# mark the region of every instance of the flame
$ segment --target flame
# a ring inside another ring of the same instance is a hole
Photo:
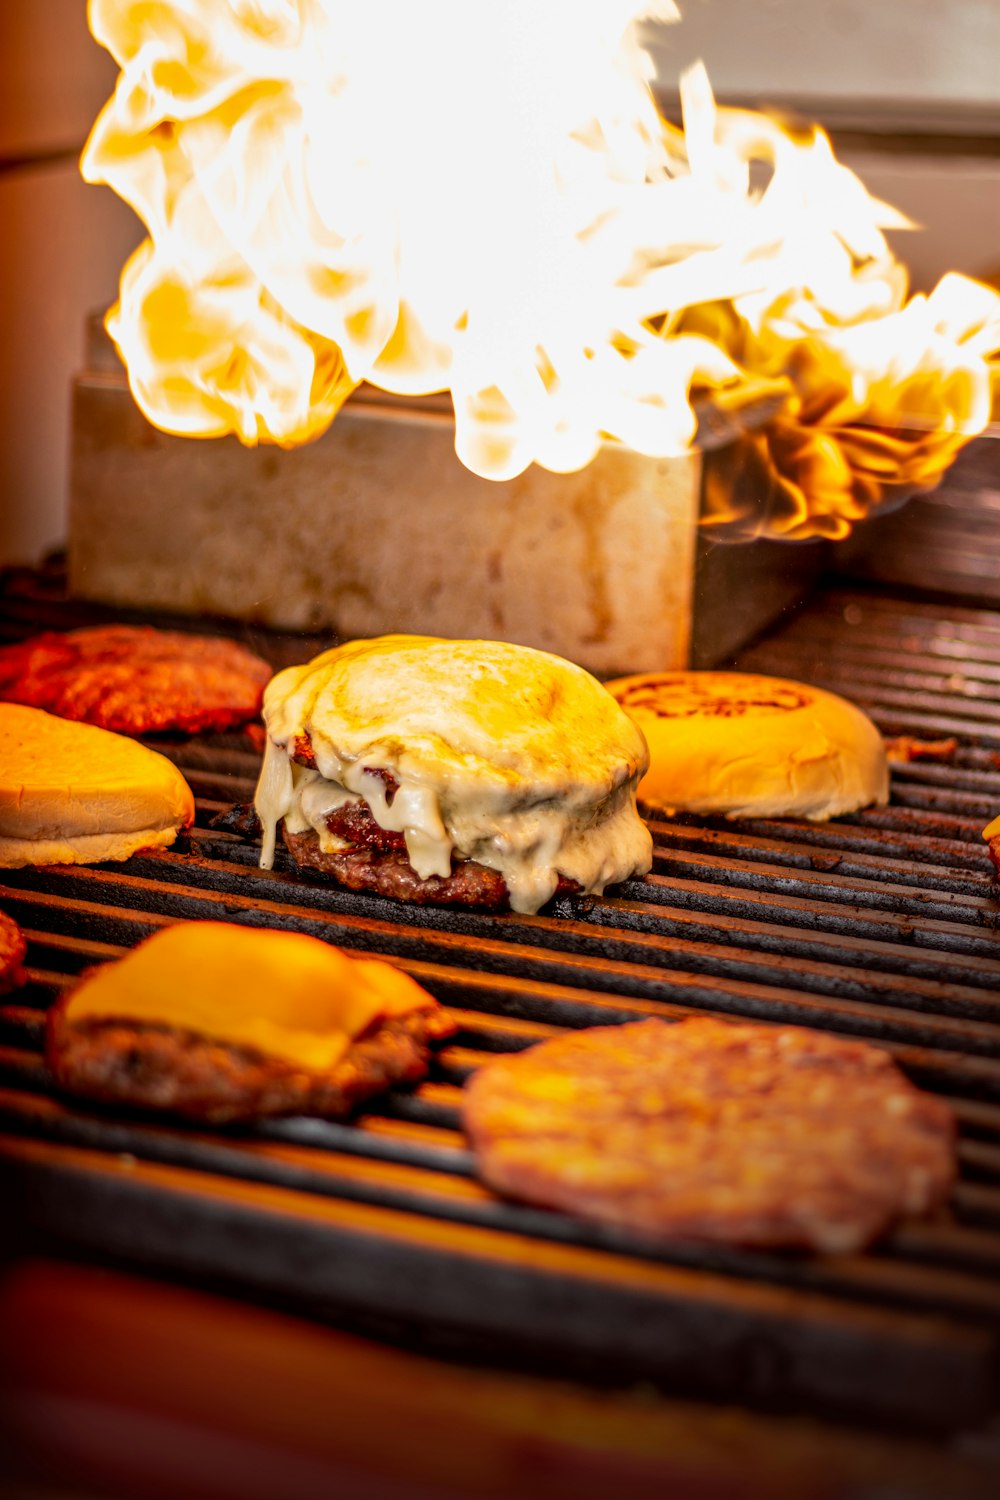
[[[906,277],[882,233],[909,224],[837,161],[823,131],[794,132],[755,112],[717,108],[700,64],[682,78],[683,130],[660,118],[650,88],[653,67],[637,41],[637,0],[439,0],[432,8],[401,0],[89,0],[89,26],[122,69],[115,93],[95,124],[81,163],[87,181],[109,183],[142,217],[150,236],[126,265],[109,324],[140,407],[154,424],[171,432],[293,445],[319,435],[361,380],[401,394],[451,391],[459,458],[478,475],[510,479],[534,462],[559,472],[584,467],[609,438],[650,456],[679,455],[694,439],[697,401],[737,411],[764,393],[781,396],[779,415],[739,444],[741,460],[766,477],[772,501],[761,529],[780,536],[840,535],[897,487],[931,487],[958,447],[989,420],[991,364],[1000,349],[1000,297],[977,283],[949,275],[931,296],[907,299]],[[733,522],[732,492],[708,486],[709,522]]]
[[[785,369],[795,393],[763,431],[744,434],[735,446],[712,457],[706,474],[704,522],[729,539],[760,535],[800,540],[816,536],[839,539],[876,508],[935,486],[965,441],[985,427],[991,416],[991,361],[1000,345],[1000,300],[989,288],[952,273],[928,296],[916,296],[895,312],[853,324],[808,328],[797,318],[782,338],[772,322],[764,339],[754,339],[728,308],[703,307],[688,316],[702,330],[713,329],[718,341],[749,369]],[[739,503],[740,494],[753,496],[756,503]]]

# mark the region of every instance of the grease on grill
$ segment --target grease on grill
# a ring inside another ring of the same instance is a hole
[[[248,841],[259,841],[262,834],[262,825],[253,802],[235,804],[210,818],[207,826],[214,830],[230,833]]]
[[[953,736],[936,740],[922,740],[906,735],[900,735],[884,740],[887,759],[892,764],[901,765],[916,761],[932,761],[949,763],[953,760],[958,747],[958,739]]]

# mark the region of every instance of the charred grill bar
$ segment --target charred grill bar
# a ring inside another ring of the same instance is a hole
[[[3,871],[0,904],[29,934],[29,984],[0,1006],[0,1162],[29,1224],[83,1251],[264,1296],[398,1338],[417,1337],[488,1360],[508,1359],[613,1380],[648,1378],[692,1392],[949,1429],[982,1425],[994,1409],[1000,1306],[1000,903],[980,831],[1000,809],[1000,612],[910,601],[902,592],[833,586],[740,659],[744,668],[800,677],[850,695],[870,712],[884,733],[960,740],[951,763],[916,762],[894,769],[892,805],[824,825],[774,821],[655,820],[655,870],[605,899],[563,903],[540,917],[490,916],[400,905],[313,884],[284,861],[261,873],[254,849],[206,826],[218,809],[251,795],[259,757],[248,737],[232,735],[163,744],[190,782],[199,808],[188,843],[116,867]],[[628,1235],[500,1201],[476,1183],[456,1118],[460,1083],[485,1055],[527,1045],[567,1026],[683,1014],[723,1014],[816,1026],[884,1044],[917,1082],[950,1098],[961,1123],[960,1176],[949,1221],[904,1226],[873,1253],[838,1260],[687,1246],[651,1250]],[[398,963],[454,1010],[462,1030],[419,1091],[386,1098],[349,1125],[294,1120],[227,1135],[71,1106],[53,1095],[41,1056],[45,1009],[73,975],[177,918],[210,917],[303,930]],[[108,612],[69,604],[31,578],[11,575],[2,602],[0,640],[86,622]],[[279,666],[305,655],[302,639],[256,635],[252,643]]]

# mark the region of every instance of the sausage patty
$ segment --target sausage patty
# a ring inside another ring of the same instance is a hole
[[[470,860],[454,860],[451,875],[420,878],[409,862],[402,835],[388,835],[384,842],[373,834],[373,843],[359,843],[343,850],[323,852],[316,832],[291,833],[283,828],[284,841],[297,865],[317,872],[352,890],[371,892],[414,904],[459,906],[489,911],[509,911],[509,891],[502,873]],[[554,896],[574,893],[580,889],[577,883],[560,876]],[[404,845],[401,849],[389,842],[395,837]],[[354,818],[361,819],[364,815],[355,809]]]
[[[168,1026],[133,1023],[111,1019],[67,1020],[64,998],[48,1013],[45,1057],[56,1081],[66,1092],[89,1099],[177,1114],[191,1120],[215,1124],[286,1115],[308,1114],[331,1118],[344,1118],[363,1101],[395,1085],[415,1082],[427,1075],[430,1047],[454,1034],[456,1026],[442,1006],[436,1006],[383,1020],[356,1039],[330,1071],[316,1072],[248,1047],[240,1047]]]
[[[853,1252],[879,1236],[898,1215],[922,1213],[944,1202],[954,1178],[954,1121],[947,1105],[911,1086],[886,1054],[872,1046],[799,1028],[693,1018],[676,1024],[652,1020],[572,1033],[482,1066],[464,1091],[464,1121],[482,1178],[501,1193],[618,1225],[658,1239],[688,1238],[746,1245],[810,1248],[832,1253]]]
[[[144,626],[108,625],[61,633],[49,632],[0,650],[0,698],[114,731],[135,735],[172,730],[191,733],[229,728],[257,717],[271,669],[265,661],[229,639],[162,630]]]
[[[26,951],[26,940],[16,922],[4,913],[0,912],[0,994],[4,994],[25,980],[22,966]]]

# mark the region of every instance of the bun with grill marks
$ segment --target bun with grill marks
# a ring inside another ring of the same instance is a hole
[[[889,771],[884,745],[877,728],[859,708],[835,694],[791,680],[742,673],[695,671],[635,675],[607,683],[608,689],[643,732],[650,749],[650,767],[639,787],[639,801],[657,810],[737,817],[796,817],[821,821],[889,800]]]

